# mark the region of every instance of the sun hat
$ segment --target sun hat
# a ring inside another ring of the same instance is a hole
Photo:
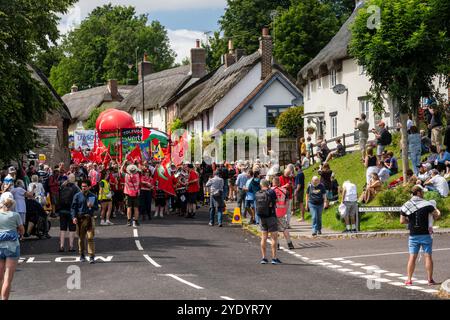
[[[127,168],[127,172],[131,174],[133,174],[137,173],[138,169],[136,165],[132,164],[133,165],[129,165]]]

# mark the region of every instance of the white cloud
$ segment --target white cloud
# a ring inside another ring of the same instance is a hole
[[[205,41],[206,37],[204,33],[200,31],[196,31],[190,30],[183,29],[179,30],[168,30],[168,37],[169,37],[172,50],[174,50],[177,55],[176,62],[180,63],[186,57],[190,57],[190,49],[195,47],[196,39],[200,39],[201,41]]]

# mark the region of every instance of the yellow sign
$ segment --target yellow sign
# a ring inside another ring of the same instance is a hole
[[[45,163],[46,159],[46,155],[44,154],[39,154],[39,161],[44,161]]]
[[[236,207],[234,210],[232,222],[232,224],[242,224],[242,219],[240,209],[239,207]]]

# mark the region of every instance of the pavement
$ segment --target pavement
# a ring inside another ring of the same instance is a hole
[[[232,225],[228,216],[223,228],[209,226],[207,208],[203,206],[194,219],[187,219],[174,215],[143,222],[139,227],[127,227],[125,218],[116,218],[114,226],[96,226],[96,265],[79,262],[78,255],[66,252],[58,254],[58,227],[51,227],[52,240],[26,240],[22,245],[22,256],[13,284],[11,299],[54,300],[102,299],[175,300],[270,300],[300,300],[321,299],[368,300],[379,299],[411,300],[438,299],[437,293],[439,286],[428,287],[424,282],[423,260],[419,265],[416,274],[417,281],[412,289],[403,286],[407,255],[407,240],[385,238],[375,239],[351,239],[339,241],[324,239],[294,239],[295,250],[287,250],[285,241],[281,239],[281,249],[277,253],[282,265],[261,265],[260,238],[239,225]],[[435,267],[436,281],[450,278],[450,271],[447,266],[450,258],[450,238],[438,234],[435,238]]]

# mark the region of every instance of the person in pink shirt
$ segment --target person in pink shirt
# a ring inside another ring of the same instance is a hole
[[[126,197],[127,217],[128,220],[127,223],[128,226],[138,226],[139,224],[138,220],[139,216],[139,206],[140,184],[140,177],[137,166],[133,164],[128,165],[128,161],[125,161],[122,167],[122,172],[125,176],[125,180],[124,193]],[[134,213],[134,218],[132,222],[132,213]],[[126,166],[126,172],[124,171]]]
[[[276,214],[278,221],[278,231],[283,233],[288,245],[288,248],[292,250],[294,248],[288,229],[287,213],[288,205],[288,196],[287,191],[284,187],[280,187],[280,178],[277,176],[273,178],[272,183],[273,186],[272,189],[275,193],[277,197],[276,206]],[[278,246],[279,248],[279,243]]]

